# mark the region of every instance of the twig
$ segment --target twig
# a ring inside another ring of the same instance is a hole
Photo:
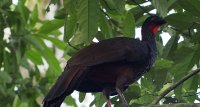
[[[163,98],[170,92],[180,85],[181,84],[183,83],[190,78],[199,72],[200,72],[200,68],[195,69],[197,70],[192,70],[190,73],[185,76],[180,80],[168,88],[163,92],[162,92],[158,98],[154,100],[152,104],[158,104],[159,101]]]
[[[193,23],[190,27],[186,28],[188,29],[188,33],[185,33],[181,31],[181,30],[174,27],[168,27],[178,32],[182,33],[182,35],[191,37],[191,28],[195,26],[196,25],[200,26],[200,23],[198,22],[191,22]]]
[[[178,29],[174,27],[167,27],[175,31],[180,33],[184,36],[189,36],[189,34],[187,33],[185,33],[179,29]]]
[[[114,10],[109,7],[108,3],[105,0],[102,1],[105,3],[105,4],[109,10]],[[114,9],[115,10],[115,9]]]
[[[80,49],[74,46],[68,41],[67,40],[68,45],[74,49],[76,50],[80,50]]]
[[[189,28],[188,29],[188,33],[181,31],[181,30],[174,27],[167,27],[177,32],[186,37],[190,37],[191,39],[191,32]],[[198,42],[192,42],[195,44],[200,44],[200,42],[196,41]]]
[[[197,92],[197,93],[185,95],[182,97],[188,97],[198,95],[200,94],[200,92]]]
[[[200,107],[200,103],[177,103],[175,104],[170,104],[156,105],[151,105],[149,106],[150,105],[144,106],[136,106],[139,107]]]
[[[113,19],[105,12],[101,9],[101,11],[102,11],[104,15],[108,17],[108,21],[110,25],[113,25],[117,28],[119,28],[119,26],[117,22]]]
[[[131,0],[137,5],[145,12],[149,15],[151,16],[151,14],[146,10],[138,3],[134,0]]]

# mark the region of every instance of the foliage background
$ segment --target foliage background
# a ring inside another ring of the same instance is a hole
[[[74,47],[79,49],[92,43],[94,38],[101,40],[121,36],[134,37],[135,33],[135,28],[141,27],[142,22],[149,16],[143,14],[156,9],[156,14],[157,14],[165,18],[168,24],[163,27],[163,31],[169,34],[170,38],[166,45],[163,44],[163,38],[157,35],[158,56],[157,60],[150,72],[146,74],[137,82],[131,85],[125,93],[126,98],[131,106],[136,105],[147,105],[152,103],[162,92],[175,83],[192,70],[199,68],[200,64],[200,7],[200,0],[154,0],[150,1],[138,0],[65,0],[61,1],[55,0],[47,1],[49,0],[19,0],[17,4],[13,4],[11,0],[1,0],[0,3],[0,106],[5,107],[38,107],[42,105],[42,100],[61,72],[67,60],[77,51]],[[197,74],[176,88],[164,97],[159,104],[184,103],[192,103],[200,101],[199,88],[200,90],[200,78],[199,74]],[[94,93],[95,97],[90,106],[95,105],[98,107],[105,105],[105,100],[101,93]],[[48,5],[49,3],[57,6],[54,19],[48,19],[45,15],[48,10]],[[70,96],[68,96],[65,101],[66,105],[78,106],[74,98]],[[111,98],[116,107],[121,107],[121,102],[118,101],[118,97]],[[79,93],[79,102],[82,102],[85,98],[85,93]],[[142,5],[144,10],[143,10],[135,3],[138,3]],[[181,36],[183,40],[179,41]],[[60,36],[64,34],[64,38]]]

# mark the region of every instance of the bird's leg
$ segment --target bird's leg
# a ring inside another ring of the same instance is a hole
[[[128,68],[124,68],[126,69],[123,69],[123,73],[121,73],[117,79],[115,88],[118,94],[118,95],[124,106],[125,107],[129,107],[129,106],[122,92],[122,91],[129,81],[131,81],[132,77],[133,79],[133,74],[132,69]]]
[[[108,99],[106,95],[107,103],[107,107],[111,107],[111,103],[112,104],[108,95]]]
[[[107,107],[111,107],[111,103],[112,104],[109,97],[110,95],[110,89],[108,88],[104,88],[103,91],[104,96],[105,95],[107,103]]]
[[[120,99],[123,103],[124,107],[129,107],[129,106],[121,90],[122,89],[116,88],[116,90],[120,98]]]

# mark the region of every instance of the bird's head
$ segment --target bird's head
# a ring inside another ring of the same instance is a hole
[[[143,41],[150,40],[154,39],[156,34],[157,33],[159,28],[160,28],[160,26],[166,23],[166,21],[160,17],[156,15],[151,15],[151,16],[147,18],[144,22],[142,26],[142,39]]]
[[[157,33],[158,30],[160,26],[166,23],[166,21],[162,18],[156,15],[152,15],[146,19],[144,23],[144,25],[145,23],[148,28],[146,28],[155,34],[156,33]]]

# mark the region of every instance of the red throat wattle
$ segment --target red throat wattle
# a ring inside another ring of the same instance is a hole
[[[158,29],[159,29],[160,25],[152,24],[149,26],[150,32],[151,30],[154,34],[157,33]]]

